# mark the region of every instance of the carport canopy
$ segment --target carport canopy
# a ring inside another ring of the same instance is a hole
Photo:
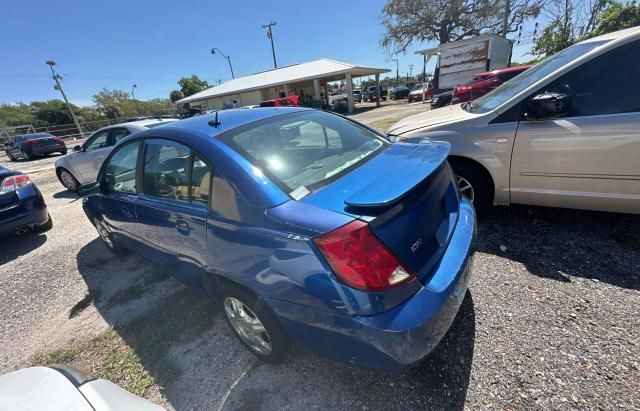
[[[375,75],[377,88],[379,92],[379,74],[391,71],[387,69],[370,67],[323,58],[309,62],[292,65],[233,79],[179,100],[178,104],[190,103],[202,101],[212,98],[227,96],[279,86],[284,86],[286,91],[288,84],[298,83],[308,81],[313,81],[314,91],[314,101],[321,102],[320,81],[326,82],[345,80],[349,111],[353,113],[353,103],[352,78]],[[376,98],[378,105],[380,98]],[[328,97],[325,92],[325,99]]]

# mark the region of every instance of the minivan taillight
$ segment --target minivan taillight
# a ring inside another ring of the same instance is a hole
[[[335,230],[320,236],[313,240],[318,247],[337,276],[338,280],[349,286],[367,291],[379,291],[389,289],[411,280],[415,277],[411,271],[403,266],[399,260],[373,233],[366,222],[356,220]]]
[[[23,187],[30,185],[32,183],[28,176],[24,175],[17,175],[15,176],[11,176],[4,179],[0,188],[0,194],[5,194],[3,193],[11,192]]]

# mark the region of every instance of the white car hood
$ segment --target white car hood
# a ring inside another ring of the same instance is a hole
[[[396,135],[402,135],[402,134],[413,130],[425,128],[445,123],[450,123],[465,120],[474,117],[474,114],[468,112],[461,108],[461,105],[452,105],[433,110],[430,110],[407,117],[394,124],[388,131],[387,134]]]

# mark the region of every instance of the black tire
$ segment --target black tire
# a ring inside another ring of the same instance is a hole
[[[61,156],[62,155],[66,155],[68,152],[68,150],[62,150],[64,151],[60,151]]]
[[[48,213],[48,218],[46,222],[37,228],[42,232],[45,232],[50,230],[53,228],[53,224],[51,216]]]
[[[77,193],[80,187],[80,184],[73,174],[68,170],[64,168],[59,168],[57,173],[59,180],[64,187],[68,190],[72,192]],[[63,177],[63,173],[68,174],[68,178]]]
[[[456,158],[449,158],[449,162],[455,175],[460,188],[465,187],[467,182],[471,187],[471,192],[465,190],[464,194],[461,189],[461,194],[466,195],[472,202],[476,210],[479,214],[487,210],[492,206],[494,197],[494,187],[488,172],[478,165],[468,160]]]
[[[103,243],[107,248],[110,251],[115,254],[121,255],[126,254],[126,248],[125,248],[115,240],[111,234],[100,220],[94,217],[93,223],[96,228],[101,239]]]
[[[278,320],[272,313],[267,305],[256,296],[248,291],[232,283],[225,282],[221,284],[221,288],[216,301],[233,333],[247,349],[262,361],[273,364],[280,364],[288,359],[292,345],[290,337]],[[257,318],[264,328],[263,338],[269,341],[271,348],[269,353],[259,352],[244,340],[233,324],[225,302],[229,299],[234,299],[240,302]]]
[[[16,158],[7,151],[6,154],[6,155],[9,160],[9,161],[14,162],[16,161]]]

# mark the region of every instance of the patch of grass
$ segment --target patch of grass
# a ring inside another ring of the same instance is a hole
[[[43,366],[57,364],[68,364],[74,360],[81,352],[79,349],[73,348],[66,348],[59,350],[55,351],[46,353],[41,352],[36,354],[32,357],[32,361],[33,365]]]
[[[369,125],[370,127],[380,131],[384,133],[394,124],[398,121],[397,119],[389,118],[388,119],[384,119],[372,121]]]

